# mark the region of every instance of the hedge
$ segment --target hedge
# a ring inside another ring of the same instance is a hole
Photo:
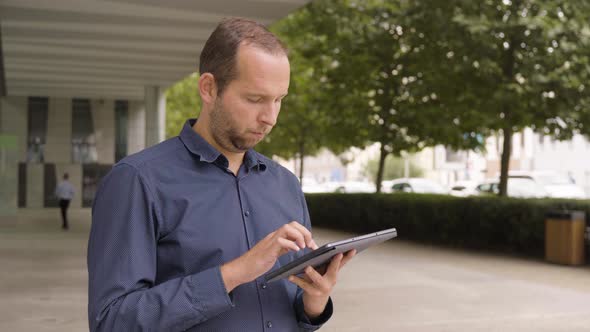
[[[472,197],[462,198],[450,196],[414,194],[307,194],[306,198],[314,226],[360,233],[367,233],[393,227],[397,229],[399,238],[423,242],[457,247],[509,252],[540,257],[544,257],[544,223],[546,212],[557,210],[585,210],[587,221],[590,214],[590,200],[524,199],[489,197]]]

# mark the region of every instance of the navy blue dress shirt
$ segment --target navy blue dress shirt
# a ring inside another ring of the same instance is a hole
[[[92,224],[88,247],[89,299],[89,325],[91,331],[299,331],[316,330],[332,316],[332,304],[330,300],[323,314],[311,323],[303,311],[302,289],[285,280],[268,283],[261,277],[252,282],[238,286],[228,295],[221,277],[220,266],[242,255],[268,234],[294,220],[311,229],[306,202],[296,177],[283,167],[253,150],[247,151],[237,176],[228,170],[228,160],[193,130],[194,120],[188,120],[180,135],[121,160],[101,182],[92,208]],[[274,269],[296,258],[297,254],[289,253],[279,258]]]

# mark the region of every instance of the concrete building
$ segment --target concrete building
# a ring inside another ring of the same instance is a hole
[[[165,89],[177,81],[197,70],[199,53],[209,35],[220,20],[231,15],[245,17],[269,24],[308,2],[303,0],[266,1],[262,0],[227,0],[223,1],[91,0],[0,0],[0,215],[13,215],[17,208],[40,208],[58,206],[53,194],[55,185],[66,171],[78,192],[71,207],[87,207],[91,205],[98,181],[118,159],[164,140],[165,125]]]

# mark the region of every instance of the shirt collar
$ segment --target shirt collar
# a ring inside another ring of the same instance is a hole
[[[219,160],[227,167],[227,159],[215,148],[210,144],[200,135],[194,131],[192,128],[198,119],[188,119],[185,123],[179,135],[180,139],[188,150],[199,157],[201,161],[213,163]],[[255,150],[251,149],[246,151],[244,158],[244,164],[248,170],[256,166],[258,170],[264,171],[266,169],[266,165]]]

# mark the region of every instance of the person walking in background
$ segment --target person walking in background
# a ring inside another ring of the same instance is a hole
[[[73,185],[69,181],[69,173],[64,173],[62,181],[58,185],[55,191],[55,194],[59,200],[59,205],[61,210],[62,220],[62,229],[68,230],[69,228],[67,217],[67,210],[69,206],[71,200],[73,199],[75,191]]]

